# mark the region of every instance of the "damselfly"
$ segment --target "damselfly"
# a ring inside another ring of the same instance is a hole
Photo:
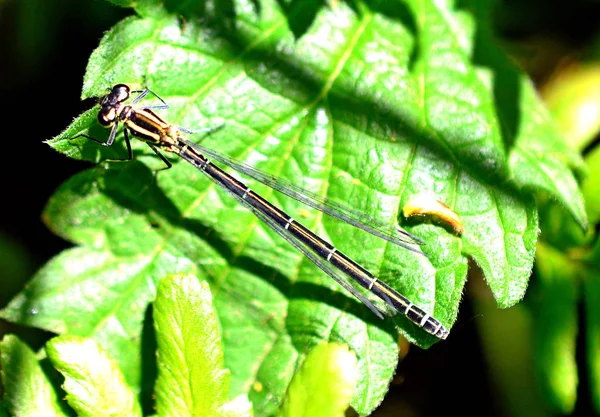
[[[420,240],[398,227],[393,227],[371,220],[365,223],[364,215],[328,200],[288,182],[185,139],[183,133],[198,133],[167,123],[152,110],[168,109],[166,102],[149,89],[132,91],[127,85],[119,84],[114,86],[108,94],[101,99],[98,119],[100,124],[111,129],[108,139],[103,141],[85,134],[79,135],[109,147],[114,142],[119,124],[124,124],[124,137],[130,161],[133,157],[129,133],[148,144],[155,154],[170,168],[172,164],[160,151],[175,153],[198,169],[253,213],[268,226],[302,253],[366,306],[381,319],[390,314],[389,308],[404,315],[411,321],[432,335],[445,339],[449,333],[442,323],[370,273],[364,268],[278,208],[270,203],[241,182],[209,161],[206,155],[284,194],[395,244],[421,254],[419,247]],[[350,279],[384,302],[387,308],[378,308],[351,284]],[[137,104],[151,92],[162,103],[154,106],[144,106]],[[132,93],[140,93],[126,105]]]

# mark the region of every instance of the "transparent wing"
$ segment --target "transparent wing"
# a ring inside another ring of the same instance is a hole
[[[351,284],[351,280],[344,274],[330,264],[324,261],[316,255],[302,243],[278,224],[253,207],[235,194],[236,199],[248,208],[258,217],[282,237],[291,244],[332,278],[340,285],[359,300],[375,314],[379,319],[384,319],[384,316],[391,316],[392,314],[388,309],[380,309],[363,295]]]
[[[304,189],[295,184],[267,173],[223,154],[187,140],[183,140],[186,144],[200,153],[207,155],[237,171],[250,177],[296,200],[376,236],[409,250],[427,256],[420,250],[419,245],[425,243],[420,239],[405,231],[397,225],[391,226],[347,207],[327,199],[310,191]]]
[[[379,309],[353,286],[349,277],[332,265],[323,260],[283,227],[254,207],[246,200],[225,187],[221,187],[236,199],[240,203],[252,212],[268,226],[297,249],[326,273],[367,307],[378,317],[383,320],[384,316],[390,316],[394,314],[386,308]],[[220,185],[211,175],[206,175],[212,180]],[[190,162],[188,158],[184,156],[184,159]]]

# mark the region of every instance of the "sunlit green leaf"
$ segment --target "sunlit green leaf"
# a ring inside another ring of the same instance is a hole
[[[600,128],[600,66],[592,64],[578,67],[570,71],[564,71],[544,86],[544,99],[562,131],[572,147],[581,150],[598,135]]]
[[[224,124],[224,128],[204,140],[204,144],[393,226],[397,221],[424,241],[427,258],[404,250],[306,208],[248,180],[249,185],[451,328],[455,321],[466,277],[468,255],[481,267],[499,306],[508,307],[521,300],[527,287],[538,234],[538,219],[533,192],[542,191],[560,201],[581,228],[586,225],[583,203],[571,168],[581,169],[581,160],[566,148],[530,84],[488,38],[476,39],[487,27],[476,1],[473,14],[451,9],[441,2],[393,1],[338,2],[310,13],[291,7],[287,15],[280,1],[240,1],[232,2],[165,3],[165,8],[153,1],[135,2],[139,16],[126,19],[108,31],[91,57],[84,81],[83,97],[102,96],[115,83],[128,83],[135,89],[148,86],[172,106],[159,114],[172,123],[194,129]],[[140,385],[140,334],[147,307],[161,278],[170,273],[193,273],[210,284],[222,329],[226,368],[231,371],[232,396],[248,393],[258,415],[274,414],[286,392],[300,358],[324,340],[346,343],[358,358],[359,379],[351,406],[364,415],[379,405],[395,369],[397,330],[425,348],[436,340],[402,317],[382,322],[312,264],[194,168],[173,158],[174,168],[153,174],[163,164],[144,144],[134,141],[135,162],[102,164],[70,179],[55,193],[44,212],[44,220],[54,232],[80,246],[54,258],[1,314],[10,320],[58,332],[94,337],[119,363],[129,384]],[[77,135],[86,134],[105,139],[109,131],[98,127],[92,112],[83,115],[49,145],[70,156],[94,161],[127,156],[120,134],[114,146],[108,149]],[[432,224],[404,224],[398,213],[413,195],[429,193],[460,215],[466,232],[459,238]],[[300,14],[305,21],[289,26]]]
[[[141,410],[135,394],[126,383],[117,363],[93,340],[75,336],[62,336],[51,339],[45,347],[53,366],[61,372],[65,379],[63,387],[67,393],[66,400],[80,417],[95,416],[118,417],[141,416]]]
[[[600,266],[600,241],[597,239],[594,249],[590,255],[586,260],[587,268],[582,272],[583,290],[583,300],[585,304],[586,319],[585,320],[586,325],[587,357],[587,364],[592,402],[597,412],[600,413]]]
[[[212,305],[212,299],[207,283],[200,283],[196,277],[191,275],[164,278],[159,285],[153,314],[158,342],[158,379],[155,387],[158,415],[179,417],[192,416],[252,416],[250,402],[238,400],[232,404],[228,404],[230,372],[223,368],[223,354],[217,317]]]
[[[281,409],[278,414],[279,417],[299,417],[304,416],[325,417],[344,416],[354,392],[358,377],[356,356],[343,345],[334,343],[318,345],[308,355],[291,382]]]
[[[581,272],[577,266],[561,253],[550,247],[539,244],[536,266],[539,278],[539,296],[533,314],[536,319],[534,330],[534,351],[533,355],[540,384],[544,393],[544,398],[555,411],[564,414],[570,414],[574,409],[577,391],[578,378],[575,354],[577,331],[577,308],[578,294],[576,288],[577,279],[581,276]]]
[[[57,393],[41,367],[34,353],[28,346],[13,335],[5,335],[0,344],[0,374],[3,390],[3,404],[11,415],[22,417],[37,417],[41,416],[54,417],[63,417],[68,415],[62,410]]]

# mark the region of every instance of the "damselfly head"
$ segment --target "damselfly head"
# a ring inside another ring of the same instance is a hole
[[[125,101],[129,98],[131,89],[127,85],[123,84],[116,84],[107,95],[103,97],[100,104],[103,109],[107,107],[113,107]]]
[[[121,103],[129,99],[130,95],[130,89],[127,85],[123,84],[116,84],[112,89],[108,96],[110,96],[116,105],[116,103]]]
[[[98,120],[101,125],[106,126],[112,125],[116,121],[119,106],[124,102],[129,99],[131,90],[126,84],[116,84],[106,96],[104,96],[100,104],[101,108],[98,114]]]

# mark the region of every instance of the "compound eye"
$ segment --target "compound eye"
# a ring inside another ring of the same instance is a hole
[[[113,87],[111,94],[112,96],[117,98],[117,102],[123,102],[127,100],[129,98],[130,94],[130,89],[127,85],[123,84],[118,84]]]
[[[103,126],[109,126],[115,122],[116,118],[116,112],[114,108],[112,108],[105,111],[102,111],[98,113],[98,119],[99,123]]]

